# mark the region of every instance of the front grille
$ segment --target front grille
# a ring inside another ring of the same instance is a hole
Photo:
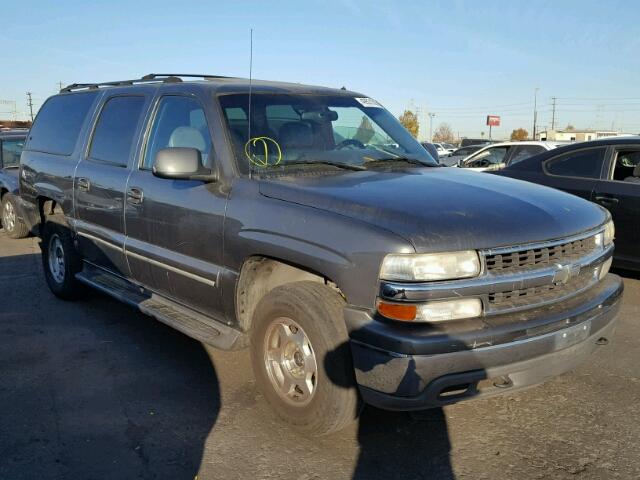
[[[488,294],[489,312],[497,312],[534,306],[540,304],[544,304],[558,300],[566,296],[574,294],[590,286],[595,280],[594,270],[591,267],[583,271],[576,277],[565,284],[550,284],[528,288]]]
[[[543,267],[559,263],[571,263],[594,251],[596,247],[595,236],[590,237],[556,245],[537,248],[525,249],[504,253],[485,255],[486,268],[488,272],[495,274],[511,273]]]

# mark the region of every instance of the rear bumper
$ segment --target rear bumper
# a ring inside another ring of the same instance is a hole
[[[623,289],[620,277],[609,275],[599,286],[573,300],[538,310],[534,316],[526,319],[521,315],[513,314],[511,338],[503,325],[496,329],[495,341],[487,341],[487,328],[478,331],[478,337],[483,339],[476,348],[470,333],[428,334],[411,338],[397,333],[400,338],[393,338],[395,328],[379,328],[380,321],[363,322],[362,316],[346,313],[347,323],[351,331],[351,345],[357,381],[365,402],[390,410],[417,410],[445,405],[474,397],[487,396],[506,392],[536,384],[575,368],[608,341],[614,330]],[[387,345],[396,345],[397,349],[387,349]]]

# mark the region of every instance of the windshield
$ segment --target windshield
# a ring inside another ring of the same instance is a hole
[[[401,125],[389,112],[372,99],[343,96],[271,94],[253,94],[251,98],[251,125],[249,125],[249,96],[245,93],[220,96],[220,102],[234,146],[239,167],[245,173],[251,170],[284,169],[315,165],[347,166],[353,169],[360,169],[389,162],[400,161],[436,166],[437,162]]]

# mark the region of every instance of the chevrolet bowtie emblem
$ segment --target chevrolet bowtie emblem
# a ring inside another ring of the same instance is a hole
[[[580,265],[568,265],[556,264],[557,269],[554,274],[553,279],[553,283],[558,285],[561,284],[565,284],[572,278],[576,276],[580,273]]]

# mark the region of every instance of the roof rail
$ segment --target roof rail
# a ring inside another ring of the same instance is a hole
[[[225,76],[202,74],[162,74],[153,73],[142,76],[140,79],[125,80],[93,83],[77,83],[71,84],[61,89],[60,93],[70,92],[87,89],[87,90],[96,89],[101,87],[122,86],[127,86],[142,83],[153,83],[157,82],[168,83],[174,83],[183,82],[181,77],[188,78],[201,78],[205,80],[219,78],[230,78]]]

